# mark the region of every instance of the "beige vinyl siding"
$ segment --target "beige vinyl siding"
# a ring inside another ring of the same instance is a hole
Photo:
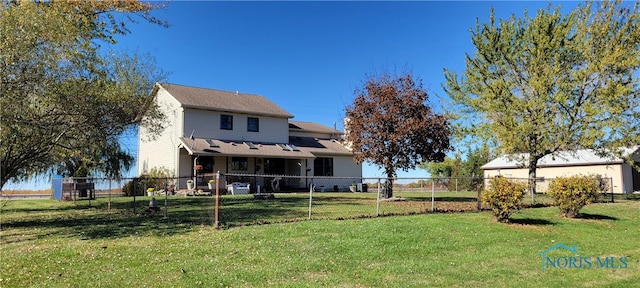
[[[339,177],[347,177],[362,178],[362,165],[354,162],[352,157],[337,156],[333,156],[333,166],[334,171],[333,175]],[[336,179],[333,185],[337,185],[341,187],[348,187],[353,182],[360,182],[359,179],[349,180],[351,179]],[[329,156],[322,156],[325,157],[331,157]]]
[[[288,143],[288,119],[282,118],[223,112],[195,109],[186,109],[184,115],[184,137],[189,137],[192,131],[194,131],[194,137],[199,138],[207,138],[225,140],[246,141],[270,143]],[[220,121],[221,115],[233,115],[233,130],[226,130],[220,129]],[[247,131],[247,121],[248,117],[259,118],[259,132],[253,132]]]
[[[528,178],[528,170],[524,169],[499,169],[495,170],[484,170],[484,178],[489,178],[494,177],[500,175],[509,178]]]
[[[333,162],[334,168],[334,176],[347,177],[358,177],[358,178],[362,177],[362,165],[354,162],[353,157],[347,156],[349,157],[339,156],[334,156],[333,158],[334,164]],[[328,155],[323,157],[329,157]]]
[[[633,177],[633,168],[626,164],[622,164],[624,165],[621,165],[620,177],[623,179],[620,184],[621,186],[620,188],[623,193],[629,193],[634,192]]]
[[[227,165],[227,157],[221,156],[217,156],[215,157],[214,158],[214,165],[213,172],[215,173],[219,171],[219,172],[223,173],[227,173],[226,167]]]
[[[188,154],[187,150],[181,149],[179,151],[179,165],[177,173],[180,178],[178,182],[178,189],[187,189],[186,181],[188,180],[188,177],[192,177],[193,173],[193,163],[192,156]]]
[[[155,167],[166,167],[177,176],[177,157],[178,135],[182,134],[181,124],[182,110],[179,103],[168,93],[164,89],[160,88],[156,97],[161,110],[165,117],[165,128],[154,140],[149,140],[149,132],[143,127],[139,127],[138,144],[137,174],[140,175],[147,173]]]

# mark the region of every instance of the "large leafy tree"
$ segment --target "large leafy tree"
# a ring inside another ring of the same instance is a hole
[[[83,134],[75,134],[65,142],[67,146],[56,150],[56,156],[62,160],[53,166],[59,175],[73,177],[102,176],[113,178],[119,178],[122,172],[128,170],[133,164],[135,159],[121,145],[119,141],[121,137],[129,137],[136,125],[141,124],[152,129],[161,129],[160,114],[149,97],[148,87],[153,87],[155,79],[162,78],[162,73],[153,73],[156,71],[151,57],[142,55],[130,55],[110,54],[104,57],[112,65],[109,74],[109,78],[120,87],[121,91],[115,93],[131,93],[130,103],[118,103],[111,100],[105,102],[99,101],[94,102],[94,111],[103,110],[102,114],[110,115],[106,118],[99,119],[93,126],[102,128],[95,131],[87,131]],[[98,99],[103,96],[104,91],[95,90],[96,95],[90,95],[89,98]],[[126,100],[116,98],[116,102]],[[152,122],[146,123],[150,118]]]
[[[441,162],[425,162],[420,164],[419,168],[424,169],[433,177],[456,178],[454,182],[448,181],[450,191],[456,189],[476,190],[478,185],[482,182],[483,173],[481,166],[489,162],[491,155],[491,151],[489,145],[480,145],[482,146],[470,148],[462,158],[460,153],[455,153],[454,157],[447,157]]]
[[[115,36],[128,33],[125,23],[135,20],[135,15],[154,23],[165,24],[150,16],[149,12],[158,6],[134,1],[52,1],[46,2],[12,1],[0,3],[0,170],[0,190],[9,180],[21,180],[37,173],[49,171],[55,166],[62,166],[71,158],[91,159],[102,158],[102,163],[110,163],[108,167],[122,166],[123,162],[114,163],[122,150],[113,148],[115,139],[133,126],[144,125],[156,131],[162,129],[163,118],[149,93],[153,83],[161,74],[147,58],[127,53],[105,52],[100,45],[115,43]],[[104,155],[96,156],[91,153],[99,153]]]
[[[460,172],[461,176],[469,178],[469,177],[473,178],[470,184],[469,188],[475,189],[472,184],[477,184],[478,178],[482,178],[484,173],[481,167],[486,164],[490,161],[493,155],[491,150],[488,145],[483,145],[471,149],[467,152],[466,159],[461,163]]]
[[[432,178],[441,177],[447,178],[452,177],[460,177],[462,173],[461,173],[460,169],[462,161],[459,154],[457,154],[453,157],[447,157],[441,162],[426,162],[419,164],[419,168],[426,170]]]
[[[361,88],[354,90],[355,97],[352,104],[346,107],[345,130],[345,140],[355,153],[354,159],[359,163],[366,160],[382,168],[388,177],[383,194],[386,198],[392,197],[392,182],[398,169],[406,170],[415,168],[417,164],[426,161],[444,161],[445,153],[451,149],[449,138],[451,131],[448,123],[444,116],[434,113],[427,104],[428,98],[420,80],[416,81],[411,73],[404,73],[393,77],[389,74],[385,74],[379,77],[370,77]]]
[[[492,10],[488,23],[478,24],[470,33],[476,52],[466,55],[466,67],[461,76],[452,71],[445,70],[446,83],[442,85],[454,104],[451,110],[462,116],[464,131],[476,137],[493,138],[497,143],[497,151],[511,155],[529,168],[529,180],[534,193],[537,161],[542,157],[555,152],[589,148],[611,155],[617,153],[619,147],[640,144],[640,96],[638,92],[637,72],[640,65],[640,15],[637,2],[632,8],[617,2],[603,2],[596,5],[589,3],[578,6],[568,14],[561,14],[559,7],[538,10],[534,17],[529,17],[526,12],[522,18],[511,17],[505,20],[496,20]]]

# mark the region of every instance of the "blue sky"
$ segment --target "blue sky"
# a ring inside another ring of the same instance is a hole
[[[169,22],[169,29],[141,21],[129,26],[131,34],[117,38],[118,42],[112,49],[148,53],[156,59],[158,67],[170,73],[168,82],[185,85],[258,94],[266,97],[296,117],[292,120],[317,122],[331,127],[335,121],[338,129],[342,129],[343,108],[353,100],[353,92],[367,76],[385,71],[400,71],[408,69],[421,79],[429,94],[432,107],[440,111],[442,96],[443,68],[463,71],[465,52],[473,53],[469,30],[475,26],[477,17],[481,22],[487,21],[491,6],[495,9],[496,17],[505,19],[512,15],[521,16],[526,7],[533,16],[536,10],[547,6],[549,2],[488,2],[434,1],[412,2],[246,2],[173,1],[165,9],[153,11],[153,15]],[[426,177],[426,171],[419,169],[407,172],[399,171],[399,177]],[[373,167],[365,165],[362,173],[366,176],[375,176],[383,174]],[[122,141],[132,152],[137,149],[136,138]],[[580,2],[555,2],[570,9]]]

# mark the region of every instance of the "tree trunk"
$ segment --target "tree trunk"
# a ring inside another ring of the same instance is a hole
[[[530,156],[528,167],[529,172],[528,183],[530,195],[532,200],[532,204],[534,204],[534,196],[536,192],[536,172],[537,164],[538,160],[542,157],[533,156]]]
[[[388,199],[393,197],[393,179],[392,177],[388,177],[383,186],[383,189],[381,193],[381,198]]]

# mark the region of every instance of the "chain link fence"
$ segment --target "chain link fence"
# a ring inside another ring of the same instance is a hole
[[[428,213],[446,213],[476,211],[483,209],[479,196],[489,179],[477,178],[393,178],[306,177],[301,176],[233,174],[221,174],[199,179],[190,177],[168,178],[128,178],[116,180],[99,178],[74,178],[54,179],[53,187],[55,200],[81,202],[94,207],[110,211],[170,219],[178,223],[197,225],[234,226],[322,219],[347,219]],[[552,201],[545,193],[549,179],[536,181],[538,193],[523,201],[523,205],[547,205]],[[614,201],[609,178],[603,178],[603,201]],[[392,197],[383,197],[385,186],[392,186]],[[512,178],[513,181],[527,182],[529,180]]]

